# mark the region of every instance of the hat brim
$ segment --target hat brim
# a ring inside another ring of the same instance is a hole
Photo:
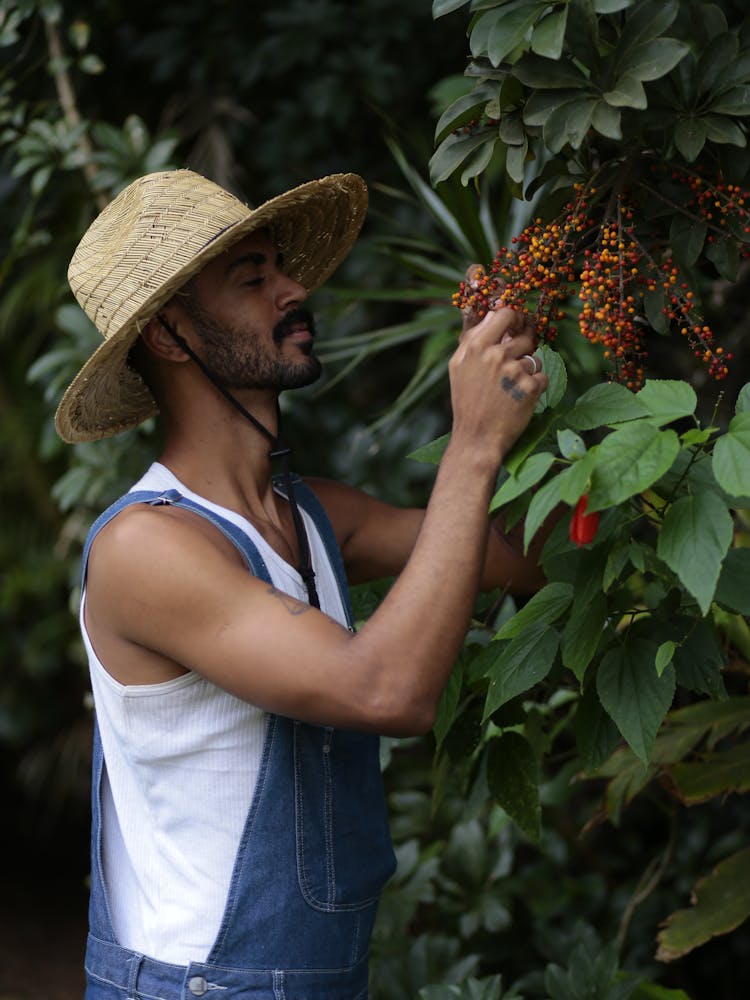
[[[247,217],[231,225],[212,237],[190,262],[159,287],[127,321],[104,341],[85,363],[66,391],[57,409],[55,423],[58,435],[69,444],[109,437],[136,426],[159,411],[156,402],[142,379],[127,363],[129,353],[142,328],[170,298],[208,263],[244,237],[257,230],[266,230],[284,258],[285,270],[312,293],[333,273],[350,251],[361,229],[367,208],[367,191],[364,181],[357,174],[338,174],[309,182],[271,199],[255,209],[248,209]]]

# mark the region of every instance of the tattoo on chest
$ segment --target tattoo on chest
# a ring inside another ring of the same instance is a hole
[[[506,375],[501,380],[501,388],[505,391],[509,393],[514,400],[519,402],[524,400],[526,398],[526,394],[523,390],[519,388],[515,380]]]
[[[296,599],[271,585],[268,589],[267,593],[271,596],[277,598],[288,612],[294,616],[299,616],[310,610],[310,605]]]

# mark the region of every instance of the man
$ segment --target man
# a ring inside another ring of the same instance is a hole
[[[73,256],[68,278],[81,305],[106,338],[68,389],[57,413],[58,431],[68,441],[96,439],[135,425],[159,408],[164,428],[163,454],[138,484],[94,525],[85,554],[81,623],[89,658],[97,714],[93,799],[91,930],[87,950],[87,999],[221,996],[289,1000],[359,1000],[367,996],[367,949],[379,892],[394,868],[378,768],[377,735],[427,732],[465,632],[478,588],[503,585],[525,593],[538,587],[539,571],[488,524],[487,512],[500,462],[528,422],[547,380],[533,355],[533,333],[519,313],[499,309],[465,332],[450,364],[453,428],[426,511],[398,510],[339,483],[272,479],[273,456],[286,460],[278,422],[278,394],[318,377],[312,319],[302,303],[347,254],[365,217],[366,191],[360,177],[339,174],[295,188],[252,211],[216,185],[188,170],[146,175],[121,193],[92,224]],[[344,570],[350,583],[401,574],[381,606],[357,635],[350,627]]]

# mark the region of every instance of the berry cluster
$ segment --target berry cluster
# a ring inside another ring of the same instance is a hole
[[[686,337],[695,356],[707,367],[709,375],[717,380],[726,377],[731,356],[715,345],[712,330],[703,322],[690,289],[670,255],[657,260],[636,234],[633,209],[623,194],[614,199],[614,209],[595,222],[596,188],[576,190],[576,201],[567,205],[560,217],[546,224],[538,218],[507,246],[498,251],[489,271],[477,267],[470,280],[462,282],[452,300],[458,308],[474,310],[479,317],[502,304],[535,315],[540,339],[550,342],[557,332],[556,323],[565,316],[562,306],[578,294],[578,327],[589,342],[602,345],[605,358],[612,364],[611,377],[636,391],[642,385],[647,354],[643,339],[650,325],[646,317],[645,295],[658,292],[663,300],[663,312],[670,326]],[[702,217],[718,210],[723,224],[736,226],[737,212],[744,212],[750,233],[750,214],[744,209],[745,195],[732,185],[709,186],[698,177],[689,178],[694,192],[690,210]]]

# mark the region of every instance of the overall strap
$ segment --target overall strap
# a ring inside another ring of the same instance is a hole
[[[334,573],[349,626],[353,628],[353,612],[351,606],[348,583],[345,568],[332,525],[321,503],[311,488],[299,477],[299,476],[295,475],[291,478],[295,494],[299,505],[312,519],[322,541]],[[283,477],[274,477],[274,487],[286,497],[285,485]]]
[[[82,582],[85,583],[87,563],[91,545],[98,532],[118,514],[127,507],[137,503],[145,503],[155,506],[167,504],[191,511],[207,519],[231,541],[242,555],[251,573],[268,584],[272,583],[269,571],[257,547],[243,531],[231,522],[210,510],[184,497],[176,490],[171,489],[164,491],[134,491],[123,496],[100,515],[90,529],[84,549],[82,563]]]

